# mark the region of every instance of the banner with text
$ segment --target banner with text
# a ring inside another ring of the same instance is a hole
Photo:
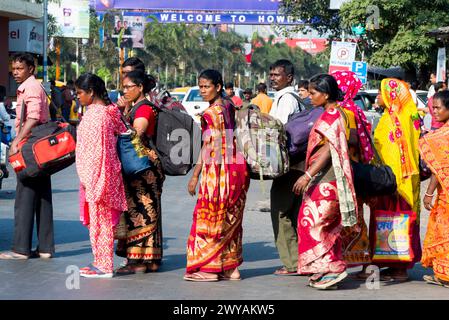
[[[282,0],[229,0],[225,1],[219,0],[162,0],[135,0],[131,1],[127,0],[96,0],[96,11],[102,11],[110,9],[141,9],[148,10],[199,10],[222,11],[277,11]]]
[[[235,13],[229,14],[193,13],[163,12],[165,13],[148,13],[161,23],[184,23],[195,24],[193,23],[202,24],[225,24],[268,25],[274,24],[285,25],[289,25],[304,24],[302,20],[288,16],[273,14],[239,14]]]

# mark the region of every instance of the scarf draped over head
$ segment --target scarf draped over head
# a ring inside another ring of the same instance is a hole
[[[419,175],[419,159],[418,142],[420,134],[420,121],[416,106],[406,84],[398,79],[387,78],[381,81],[381,93],[385,106],[384,112],[375,131],[374,137],[376,148],[383,163],[389,165],[396,176],[398,187],[398,192],[410,205],[414,205],[414,189],[410,178],[414,175]]]
[[[339,89],[342,90],[345,95],[343,101],[339,103],[342,107],[351,111],[354,115],[357,127],[357,132],[360,143],[360,153],[362,158],[362,162],[367,163],[371,161],[374,155],[373,149],[369,135],[371,132],[371,124],[367,119],[362,109],[354,103],[353,99],[354,99],[360,89],[363,85],[362,83],[355,73],[348,71],[336,71],[331,74],[337,81]]]

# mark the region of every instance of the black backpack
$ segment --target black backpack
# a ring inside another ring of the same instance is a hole
[[[178,109],[171,109],[158,107],[148,100],[144,99],[135,105],[130,112],[131,123],[137,110],[142,105],[150,105],[156,115],[156,120],[155,133],[152,140],[149,141],[150,145],[157,153],[161,162],[165,174],[172,176],[185,175],[189,172],[196,163],[200,154],[202,135],[200,127],[194,121],[190,115]]]

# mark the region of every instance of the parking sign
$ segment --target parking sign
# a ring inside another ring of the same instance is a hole
[[[355,61],[353,63],[352,61],[352,66],[351,71],[355,73],[359,78],[363,84],[366,84],[367,80],[367,62]]]

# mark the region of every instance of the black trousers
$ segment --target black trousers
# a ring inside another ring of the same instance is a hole
[[[30,255],[31,251],[34,222],[36,216],[38,244],[37,250],[42,253],[49,253],[54,254],[55,249],[54,244],[53,217],[51,180],[50,176],[33,178],[22,181],[17,179],[16,195],[15,202],[15,227],[13,247],[12,250],[15,252],[26,255]]]

